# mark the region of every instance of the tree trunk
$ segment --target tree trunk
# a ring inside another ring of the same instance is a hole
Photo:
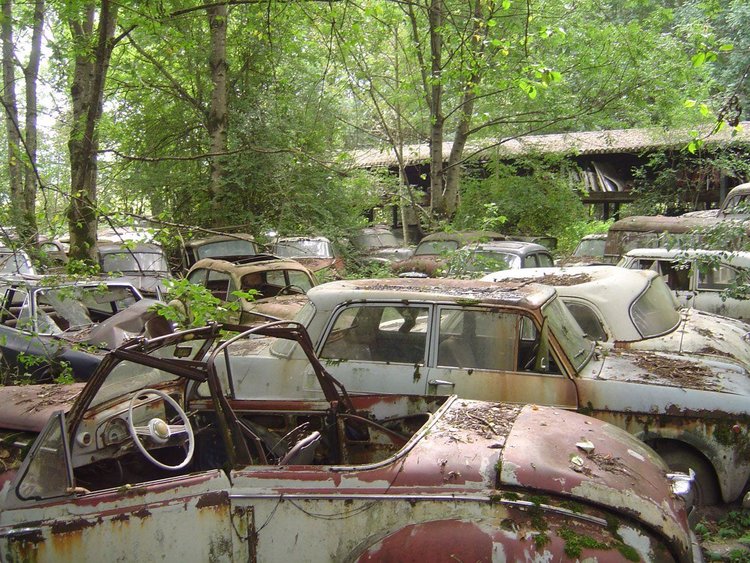
[[[207,124],[210,141],[210,151],[212,155],[210,162],[210,184],[209,188],[212,204],[212,218],[215,227],[221,223],[222,211],[222,199],[224,188],[224,175],[223,156],[227,151],[228,107],[226,46],[227,24],[227,4],[213,5],[207,9],[210,32],[210,51],[209,64],[213,89]]]
[[[38,116],[37,101],[37,85],[41,55],[41,48],[45,9],[45,0],[36,0],[35,4],[31,47],[28,65],[24,70],[26,93],[26,107],[25,126],[26,152],[29,162],[24,171],[24,215],[23,224],[28,230],[24,235],[24,239],[36,243],[38,239],[38,230],[36,218],[36,199],[38,186],[37,167],[37,120]]]
[[[465,84],[459,114],[459,120],[445,171],[444,196],[444,212],[447,217],[453,217],[458,209],[460,192],[459,192],[462,169],[460,163],[463,158],[463,153],[468,139],[476,96],[476,89],[482,77],[476,66]],[[483,3],[476,0],[474,11],[473,26],[471,37],[471,43],[474,61],[480,60],[484,54],[488,26],[482,24],[485,20],[482,8]]]
[[[68,144],[71,163],[71,201],[68,210],[70,237],[70,258],[92,263],[96,262],[97,200],[97,125],[102,112],[105,79],[112,51],[117,9],[109,0],[101,0],[96,44],[93,53],[89,46],[93,33],[95,6],[87,6],[84,20],[73,20],[69,22],[76,53],[74,75],[71,87],[71,95],[73,106],[73,123]]]
[[[15,74],[12,11],[12,0],[2,0],[2,25],[1,29],[3,60],[3,102],[8,143],[8,168],[11,223],[16,226],[21,225],[23,205],[21,155],[21,134],[19,129],[18,112],[15,88]],[[8,244],[8,240],[3,243]]]
[[[443,7],[442,0],[431,0],[429,11],[430,56],[431,64],[431,75],[429,83],[430,93],[428,97],[431,124],[430,129],[430,185],[431,209],[433,218],[439,219],[448,218],[444,191],[445,183],[443,165],[443,146],[445,118],[443,114],[442,101],[443,88],[442,79],[442,50],[443,44],[441,28],[443,24]]]

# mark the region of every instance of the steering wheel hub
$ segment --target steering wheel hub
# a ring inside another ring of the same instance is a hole
[[[148,422],[148,426],[153,438],[157,440],[163,442],[167,441],[171,434],[169,426],[166,422],[159,418],[155,418]]]

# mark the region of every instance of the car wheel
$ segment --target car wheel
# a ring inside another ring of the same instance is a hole
[[[700,455],[684,447],[670,443],[657,443],[655,448],[671,470],[688,473],[689,469],[693,469],[695,475],[690,494],[685,497],[688,508],[714,505],[720,503],[720,492],[714,470],[710,463]]]

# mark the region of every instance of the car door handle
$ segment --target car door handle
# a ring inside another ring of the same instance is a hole
[[[451,381],[435,379],[428,380],[428,385],[442,386],[450,386],[454,387],[455,383]]]
[[[20,528],[8,530],[4,532],[0,531],[0,538],[4,538],[8,540],[16,540],[34,537],[40,537],[42,533],[41,528]]]

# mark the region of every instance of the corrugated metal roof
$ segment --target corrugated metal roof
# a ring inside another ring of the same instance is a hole
[[[580,132],[540,135],[532,135],[502,140],[490,139],[468,144],[464,152],[465,156],[480,151],[484,155],[516,156],[534,153],[557,154],[580,154],[637,153],[644,150],[665,147],[679,147],[687,144],[695,137],[690,129],[668,130],[659,128],[647,129],[643,128]],[[376,167],[397,166],[397,160],[391,149],[381,149],[374,148],[351,151],[357,167],[365,168]],[[750,142],[750,122],[742,122],[742,130],[733,134],[731,129],[727,128],[714,135],[703,137],[707,143]],[[404,157],[406,164],[411,166],[423,163],[429,163],[429,144],[413,144],[404,147]],[[443,145],[443,154],[447,157],[452,147],[452,143],[446,141]],[[701,134],[708,135],[710,129],[705,129]]]

